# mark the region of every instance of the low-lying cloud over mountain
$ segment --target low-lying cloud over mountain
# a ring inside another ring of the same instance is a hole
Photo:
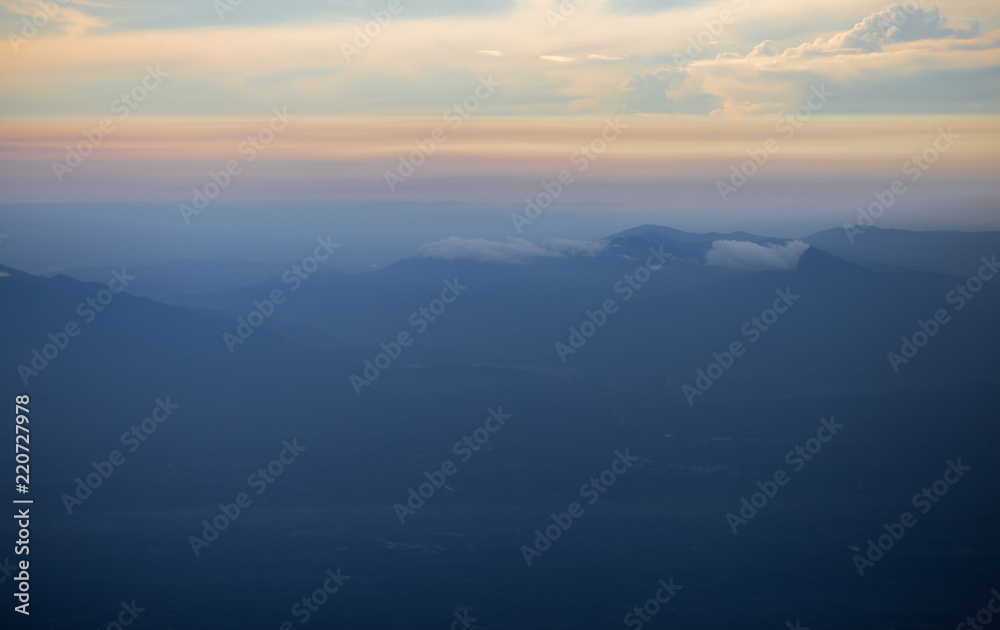
[[[711,250],[706,253],[706,262],[710,265],[746,270],[792,270],[796,268],[803,253],[809,248],[808,244],[798,240],[789,242],[783,245],[768,244],[766,246],[747,241],[720,240],[713,242]]]
[[[607,243],[599,241],[581,241],[553,238],[539,244],[517,238],[510,238],[506,241],[492,241],[484,239],[468,239],[457,237],[452,237],[424,245],[419,250],[426,257],[450,260],[465,259],[483,262],[524,263],[532,259],[542,257],[561,257],[577,255],[593,256],[606,248]]]

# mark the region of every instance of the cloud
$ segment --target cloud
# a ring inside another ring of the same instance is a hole
[[[575,255],[580,254],[588,256],[593,256],[607,248],[607,242],[603,241],[580,241],[558,238],[550,238],[544,241],[544,245],[549,249],[564,255]]]
[[[979,22],[974,23],[969,29],[959,30],[949,27],[947,18],[941,17],[938,7],[929,11],[904,5],[894,4],[881,11],[871,14],[848,31],[839,33],[825,40],[821,38],[794,48],[786,49],[782,54],[787,56],[863,54],[881,52],[886,44],[934,40],[947,38],[968,39],[979,34]],[[774,42],[765,41],[748,56],[776,54],[773,48]],[[770,45],[761,50],[766,43]]]
[[[479,50],[476,54],[481,54],[493,56],[498,57],[502,57],[504,52],[497,50]]]
[[[632,113],[662,114],[669,113],[692,114],[708,114],[721,104],[721,100],[712,94],[708,94],[684,85],[688,77],[684,69],[661,68],[657,70],[639,72],[628,79],[621,86],[626,104],[626,111]]]
[[[0,9],[10,14],[30,19],[37,31],[43,30],[48,22],[61,24],[65,34],[74,37],[82,36],[93,30],[104,28],[110,24],[111,20],[92,15],[72,6],[65,6],[65,3],[45,2],[38,0],[0,0]],[[92,10],[109,9],[110,5],[90,1],[78,0],[74,4],[87,7]],[[17,32],[23,31],[22,24],[29,24],[26,19],[17,25]],[[46,18],[44,23],[38,15]]]
[[[137,67],[159,63],[171,74],[170,94],[146,101],[137,116],[255,115],[270,108],[276,93],[296,114],[324,116],[347,114],[440,115],[442,94],[460,95],[467,85],[474,87],[485,62],[498,76],[506,76],[503,98],[490,102],[490,116],[574,116],[606,113],[606,103],[634,97],[634,111],[646,114],[770,114],[799,104],[808,84],[837,81],[878,93],[885,100],[847,100],[848,86],[842,84],[832,108],[863,107],[866,113],[993,113],[999,108],[996,65],[998,3],[993,0],[964,0],[941,9],[916,12],[904,23],[886,28],[882,53],[844,55],[817,52],[783,56],[819,36],[824,49],[864,49],[866,38],[882,38],[876,22],[862,19],[890,3],[829,3],[820,7],[783,0],[758,0],[686,66],[688,77],[650,86],[649,94],[620,91],[627,78],[666,65],[705,29],[706,18],[717,21],[721,4],[738,9],[730,0],[603,0],[582,3],[571,19],[552,32],[543,16],[555,0],[411,0],[361,56],[344,57],[344,46],[352,47],[373,11],[385,11],[386,0],[303,0],[293,3],[243,2],[220,22],[209,0],[180,0],[164,3],[73,0],[60,13],[74,7],[101,21],[78,37],[65,37],[67,25],[51,25],[14,64],[11,50],[0,53],[1,114],[13,116],[101,117],[108,104],[87,94],[118,94]],[[1,32],[21,29],[21,17],[0,11]],[[989,34],[968,40],[970,16],[978,17]],[[36,7],[39,0],[0,0],[0,6]],[[585,62],[586,72],[566,73],[566,69]],[[778,43],[751,50],[768,37]],[[647,7],[640,13],[624,7],[639,5]],[[979,54],[967,47],[990,46]],[[828,43],[841,34],[846,42]]]
[[[759,57],[767,57],[774,56],[780,53],[777,43],[772,40],[765,40],[759,44],[748,54],[748,58]],[[739,56],[735,54],[735,58],[739,58]]]
[[[607,246],[604,242],[577,241],[566,239],[549,239],[540,244],[517,238],[510,238],[506,241],[491,241],[484,239],[468,239],[457,237],[449,238],[422,245],[420,251],[425,257],[449,260],[467,259],[482,262],[515,263],[524,263],[536,258],[557,258],[576,255],[594,256]]]
[[[978,21],[965,28],[954,28],[938,9],[918,9],[915,0],[902,4],[894,4],[866,16],[849,29],[830,32],[812,41],[789,46],[765,38],[744,54],[726,50],[712,58],[693,59],[681,67],[663,67],[636,73],[619,86],[631,112],[649,114],[777,115],[801,105],[813,86],[825,85],[837,95],[823,113],[844,114],[896,113],[919,114],[955,112],[970,113],[992,113],[997,111],[997,49],[1000,45],[1000,30],[983,36]]]
[[[747,241],[720,240],[713,242],[711,250],[706,254],[706,263],[711,265],[751,271],[774,270],[791,270],[796,268],[799,260],[804,252],[808,249],[809,245],[801,241],[791,241],[783,245],[768,244],[767,246]]]

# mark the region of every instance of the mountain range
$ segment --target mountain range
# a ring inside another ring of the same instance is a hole
[[[123,570],[95,576],[93,589],[135,592],[151,605],[173,601],[166,623],[185,628],[185,607],[225,629],[264,619],[275,628],[308,585],[301,575],[342,567],[352,577],[334,603],[342,627],[440,627],[471,600],[477,617],[506,628],[620,624],[631,595],[672,575],[684,586],[673,619],[678,627],[774,627],[771,615],[812,597],[831,614],[811,627],[917,628],[917,620],[948,622],[968,583],[984,580],[1000,547],[977,523],[996,521],[997,472],[1000,288],[980,273],[1000,250],[1000,233],[926,233],[871,229],[852,247],[838,229],[793,241],[744,234],[693,234],[647,224],[593,242],[445,239],[385,268],[350,275],[302,262],[246,264],[230,259],[68,270],[47,278],[0,266],[0,336],[7,393],[31,394],[33,417],[39,548],[36,569],[47,574],[48,623],[99,625],[102,613],[74,580],[98,559]],[[849,552],[907,506],[913,485],[959,455],[974,463],[975,473],[934,522],[919,526],[890,562],[909,568],[919,554],[921,571],[872,572],[860,582]],[[725,516],[831,415],[848,428],[741,535],[733,536]],[[639,463],[530,569],[519,550],[576,496],[578,487],[627,448]],[[211,547],[194,557],[188,539],[247,485],[246,478],[295,438],[306,450]],[[403,525],[393,507],[454,453],[453,445],[481,426],[488,409],[501,408],[512,419]],[[126,460],[79,506],[65,498],[116,449]],[[167,398],[179,408],[132,452],[122,437]],[[238,616],[206,597],[200,567],[215,593],[238,592],[256,603]],[[761,602],[754,610],[719,604],[718,588],[743,589]],[[583,566],[595,575],[576,583],[589,597],[559,593],[558,584]],[[881,606],[887,600],[912,602],[910,621]],[[263,584],[252,575],[258,565],[284,580]],[[976,288],[980,287],[957,309],[956,287]],[[613,585],[600,579],[639,566]],[[458,580],[444,589],[435,580],[445,573]]]

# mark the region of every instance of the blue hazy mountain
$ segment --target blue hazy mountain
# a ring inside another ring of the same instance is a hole
[[[159,265],[129,265],[125,264],[67,269],[60,273],[85,282],[102,282],[109,278],[115,269],[127,268],[128,273],[135,276],[135,280],[127,289],[130,294],[153,299],[160,302],[171,303],[179,301],[181,296],[187,294],[199,294],[231,290],[257,283],[282,273],[287,266],[280,263],[252,262],[231,258],[198,260],[177,260]]]
[[[980,265],[979,258],[983,255],[990,255],[1000,251],[1000,232],[918,231],[887,229],[868,227],[863,232],[859,230],[852,232],[850,237],[843,227],[820,232],[803,239],[807,243],[844,259],[878,270],[915,270],[968,276],[975,272]]]
[[[35,556],[37,627],[106,627],[121,599],[147,608],[150,628],[356,628],[443,628],[466,609],[480,628],[628,628],[627,616],[670,577],[683,589],[647,627],[779,628],[798,618],[809,628],[950,628],[979,607],[996,569],[1000,476],[998,286],[988,281],[957,310],[956,290],[993,254],[991,237],[914,236],[926,251],[853,254],[817,241],[784,268],[754,268],[752,256],[786,247],[788,241],[740,233],[699,235],[644,225],[603,239],[604,247],[501,263],[418,255],[359,275],[320,270],[296,283],[279,267],[223,262],[142,267],[163,301],[138,296],[140,281],[115,294],[114,268],[43,277],[0,266],[0,351],[7,367],[4,392],[31,395]],[[852,558],[902,513],[958,457],[973,469],[862,577]],[[727,518],[780,469],[795,473],[735,535]],[[585,512],[529,567],[522,552],[576,500]],[[190,541],[242,491],[253,501],[196,557]],[[339,566],[351,579],[304,623],[294,607]],[[816,436],[822,418],[843,424],[844,429],[796,472],[785,455]],[[458,470],[401,524],[398,507],[448,459]],[[618,450],[633,464],[591,504],[580,488],[612,465]],[[125,460],[76,506],[77,480],[101,471],[115,449]],[[510,417],[477,451],[461,445],[484,426],[491,408]],[[305,450],[262,488],[260,472],[295,440]],[[935,331],[897,371],[887,357],[922,329]],[[149,434],[141,426],[163,403],[177,408]],[[425,313],[447,289],[450,301],[433,320]],[[929,324],[942,309],[948,323]],[[403,332],[413,343],[394,347]],[[737,341],[745,351],[727,357]]]

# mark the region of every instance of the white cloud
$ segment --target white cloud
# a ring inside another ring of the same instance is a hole
[[[484,239],[468,239],[456,237],[446,239],[422,245],[419,251],[426,257],[450,260],[465,259],[483,262],[516,263],[525,263],[534,258],[547,257],[551,258],[578,255],[594,256],[607,246],[604,242],[577,241],[566,239],[550,239],[540,244],[517,238],[510,238],[506,241],[491,241]]]
[[[569,239],[555,238],[548,238],[544,243],[545,247],[564,255],[574,255],[581,254],[587,256],[594,256],[607,247],[607,241],[578,241]]]
[[[938,7],[928,11],[898,4],[894,4],[881,11],[870,15],[854,26],[851,30],[839,33],[825,40],[821,38],[809,43],[785,50],[782,54],[789,56],[828,54],[861,54],[881,52],[886,44],[950,38],[967,39],[979,33],[978,21],[967,30],[957,30],[947,25],[948,19],[941,17]],[[757,54],[770,55],[776,54],[768,47],[761,51],[766,42],[757,47],[751,55]]]
[[[729,268],[754,271],[771,270],[791,270],[796,268],[803,253],[808,249],[809,245],[801,241],[790,241],[783,245],[768,244],[767,246],[747,241],[720,240],[713,242],[712,248],[706,255],[707,264]]]
[[[780,53],[777,43],[772,40],[765,40],[759,44],[748,54],[748,58],[755,57],[767,57],[774,56]],[[738,54],[733,53],[726,58],[739,58]]]
[[[207,0],[155,3],[157,10],[126,9],[148,3],[73,0],[60,14],[75,6],[104,21],[71,38],[59,24],[33,41],[13,66],[0,54],[0,64],[13,70],[0,77],[5,109],[11,116],[81,116],[90,106],[85,94],[110,92],[136,67],[159,63],[170,72],[173,98],[151,104],[157,115],[252,115],[265,110],[276,92],[299,114],[326,115],[385,112],[437,114],[454,77],[465,76],[472,85],[487,60],[491,71],[511,79],[509,97],[490,105],[491,115],[571,116],[605,113],[607,101],[619,102],[620,87],[628,77],[667,64],[704,30],[706,18],[717,21],[722,5],[740,11],[730,0],[666,3],[661,0],[600,0],[582,3],[570,21],[552,32],[543,16],[554,0],[420,1],[392,24],[393,35],[363,50],[363,63],[348,63],[341,54],[328,54],[356,37],[355,27],[369,17],[358,12],[362,0],[339,0],[320,17],[313,2],[243,8],[223,22],[201,23],[205,10],[182,11],[182,7],[208,7]],[[653,81],[649,94],[623,94],[640,102],[633,108],[641,113],[720,114],[772,113],[797,105],[806,85],[837,80],[884,95],[884,103],[861,98],[864,113],[995,113],[997,106],[996,57],[1000,4],[993,0],[964,0],[941,5],[951,18],[946,25],[931,8],[887,29],[882,53],[844,56],[826,53],[784,57],[783,52],[852,32],[850,45],[860,51],[866,37],[882,38],[862,18],[885,12],[885,3],[858,0],[836,3],[796,3],[785,0],[753,0],[752,6],[689,63],[687,80]],[[973,17],[980,19],[987,34],[974,40],[962,39]],[[190,46],[191,29],[197,24],[212,51]],[[19,16],[0,12],[4,32],[21,27]],[[0,0],[0,6],[13,4],[35,13],[39,0]],[[856,102],[844,85],[837,98],[846,108]],[[754,46],[769,37],[778,43],[747,56]],[[587,64],[586,72],[566,73],[567,65]],[[625,9],[636,5],[658,6],[654,12]],[[402,88],[387,94],[383,78]],[[967,49],[970,45],[989,47],[981,55]],[[112,5],[98,11],[91,3]],[[939,39],[912,40],[930,34]]]
[[[938,8],[923,10],[912,0],[905,5],[895,4],[866,16],[849,29],[832,32],[808,42],[786,47],[766,38],[745,54],[730,51],[690,61],[681,68],[667,67],[635,73],[620,85],[631,111],[646,114],[779,114],[801,104],[813,85],[826,85],[837,95],[831,113],[938,113],[952,110],[959,104],[964,112],[984,113],[995,111],[997,88],[992,78],[996,72],[1000,30],[983,35],[977,21],[964,28],[953,27]]]

